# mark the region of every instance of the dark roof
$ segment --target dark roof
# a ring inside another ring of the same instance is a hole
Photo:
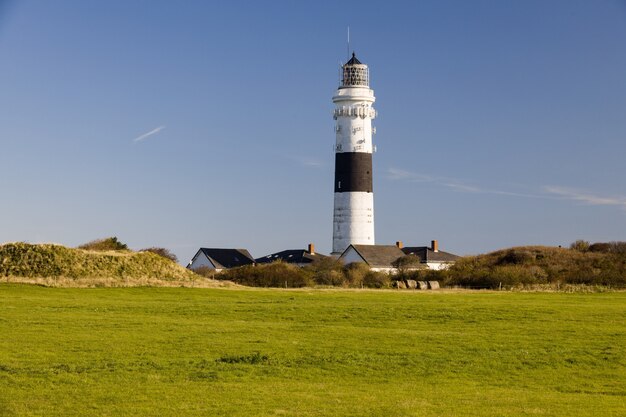
[[[216,268],[232,268],[252,264],[254,263],[254,259],[246,249],[234,249],[212,248],[199,248],[206,255]]]
[[[402,248],[402,252],[407,255],[411,254],[415,255],[419,257],[422,263],[433,262],[453,262],[460,258],[460,256],[445,252],[441,251],[434,252],[431,247],[425,246],[421,246],[417,247],[406,247]]]
[[[351,244],[344,252],[344,255],[351,245],[370,267],[378,267],[391,268],[396,260],[405,255],[396,245],[365,245]]]
[[[348,62],[347,61],[345,65],[362,65],[362,64],[356,57],[354,52],[352,53],[352,57]]]
[[[326,257],[327,256],[316,253],[311,254],[307,250],[301,249],[294,250],[286,250],[265,256],[266,257],[257,258],[255,261],[260,264],[273,262],[279,260],[283,262],[290,263],[295,263],[300,264],[311,263]]]

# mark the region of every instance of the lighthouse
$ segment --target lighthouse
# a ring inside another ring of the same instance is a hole
[[[375,99],[373,90],[369,88],[369,71],[367,66],[359,61],[354,54],[341,68],[341,83],[332,99],[335,106],[333,117],[336,121],[335,126],[336,137],[335,154],[334,203],[333,228],[333,254],[340,254],[351,244],[375,245],[374,230],[373,184],[372,177],[372,155],[374,148],[372,142],[373,129],[372,122],[376,115],[373,105]]]

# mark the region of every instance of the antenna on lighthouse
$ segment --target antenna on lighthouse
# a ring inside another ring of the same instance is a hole
[[[350,56],[350,28],[348,25],[347,30],[347,58],[345,59],[349,60]]]

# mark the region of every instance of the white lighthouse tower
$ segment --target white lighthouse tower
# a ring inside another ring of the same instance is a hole
[[[335,105],[334,113],[336,137],[335,159],[334,206],[333,231],[333,254],[340,254],[351,244],[375,244],[374,235],[373,184],[372,177],[372,154],[373,150],[372,137],[373,132],[372,121],[377,114],[372,106],[375,100],[374,93],[369,87],[369,73],[367,65],[362,64],[353,53],[351,59],[342,66],[342,77],[341,84],[332,100]]]

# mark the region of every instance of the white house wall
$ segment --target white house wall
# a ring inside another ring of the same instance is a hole
[[[447,262],[430,262],[426,263],[426,264],[430,270],[444,270],[449,268],[452,264],[453,263]]]
[[[210,269],[216,269],[214,265],[202,251],[199,251],[197,255],[194,258],[191,263],[190,269],[195,269],[203,267],[206,267]]]
[[[357,252],[353,247],[349,247],[340,258],[341,261],[346,265],[351,263],[358,262],[364,263],[365,261],[364,260]]]
[[[371,270],[371,271],[387,273],[388,274],[394,275],[398,273],[398,272],[397,268],[386,268],[378,267],[374,267],[369,269]]]

